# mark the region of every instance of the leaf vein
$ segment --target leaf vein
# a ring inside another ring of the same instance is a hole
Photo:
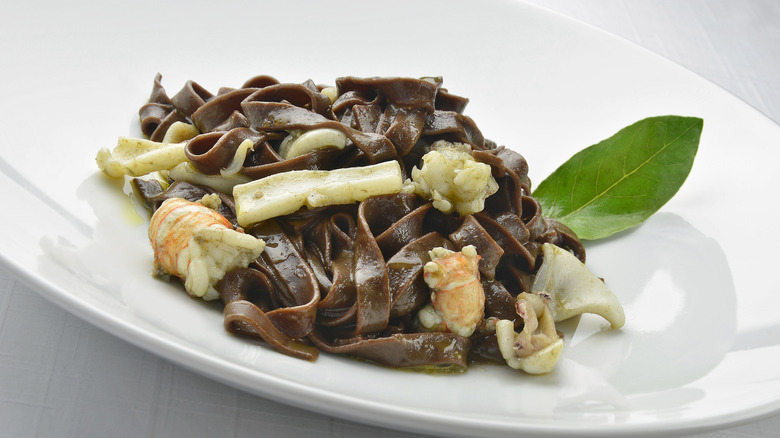
[[[589,200],[577,208],[562,216],[562,218],[566,218],[583,210],[598,200],[602,198],[617,186],[644,167],[670,146],[680,139],[695,126],[692,124],[684,129],[677,137],[669,141],[665,141],[661,147],[633,169],[626,173],[626,160],[629,154],[625,154],[622,169],[623,176],[618,179],[603,190],[599,192]],[[635,144],[636,133],[634,132],[628,147],[628,151],[631,151]],[[582,162],[580,162],[578,170],[575,176],[575,187],[579,175],[582,169]],[[570,206],[574,208],[574,194],[575,190],[572,190]],[[599,165],[603,162],[603,155],[602,160]]]

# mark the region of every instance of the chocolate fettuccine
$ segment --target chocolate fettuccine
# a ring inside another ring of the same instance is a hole
[[[337,97],[332,102],[313,81],[287,85],[265,75],[252,78],[241,87],[221,89],[214,95],[191,80],[170,99],[156,76],[149,101],[139,110],[143,133],[158,142],[175,121],[193,123],[201,133],[187,143],[187,158],[200,173],[215,175],[232,161],[239,144],[248,139],[254,142],[239,173],[254,179],[289,170],[314,169],[328,170],[397,159],[406,177],[417,166],[428,145],[440,139],[469,144],[473,158],[489,165],[500,189],[487,199],[483,212],[463,215],[441,213],[426,200],[408,193],[372,197],[355,205],[323,207],[270,219],[244,231],[266,241],[263,255],[247,268],[231,271],[217,284],[224,306],[225,328],[236,335],[260,338],[278,351],[312,361],[320,351],[354,356],[392,367],[439,367],[465,369],[472,354],[501,361],[494,334],[479,330],[468,339],[451,333],[429,333],[418,328],[415,313],[430,300],[430,291],[421,276],[431,248],[442,247],[456,250],[473,244],[481,257],[479,269],[486,296],[485,317],[518,320],[513,297],[529,288],[539,264],[541,244],[548,242],[568,249],[584,262],[585,250],[576,235],[561,223],[543,217],[540,206],[532,196],[527,163],[519,153],[486,140],[473,121],[462,113],[468,101],[443,89],[441,78],[341,78],[336,81]],[[325,148],[286,160],[278,152],[280,142],[289,134],[318,128],[335,128],[348,138],[344,149]],[[168,196],[197,200],[214,190],[178,181],[163,191],[159,184],[135,180],[150,209],[156,209]],[[235,209],[228,193],[222,195],[221,213],[235,224]]]

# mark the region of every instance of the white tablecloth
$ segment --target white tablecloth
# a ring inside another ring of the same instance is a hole
[[[50,303],[0,267],[0,437],[212,437],[284,436],[289,438],[315,436],[340,437],[410,437],[415,435],[362,425],[317,414],[270,401],[229,387],[184,369],[102,331]],[[667,57],[729,90],[774,120],[780,123],[780,1],[774,0],[751,0],[739,2],[728,0],[589,0],[530,0],[534,3],[599,27]],[[698,434],[707,438],[780,436],[780,415],[723,430]]]

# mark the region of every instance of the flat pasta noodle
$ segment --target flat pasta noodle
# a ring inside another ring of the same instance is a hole
[[[268,75],[251,78],[238,88],[224,88],[213,94],[191,80],[171,99],[165,91],[157,74],[149,101],[139,111],[143,133],[153,139],[163,138],[174,120],[196,125],[201,134],[188,141],[185,151],[190,164],[203,174],[215,175],[232,163],[238,146],[247,139],[253,142],[238,172],[253,180],[289,170],[329,170],[393,160],[399,161],[405,178],[436,140],[465,143],[476,161],[488,165],[500,189],[487,199],[484,210],[470,215],[446,214],[432,207],[431,201],[410,193],[375,196],[353,205],[325,206],[267,220],[244,230],[266,242],[265,252],[248,267],[230,271],[217,285],[225,311],[225,329],[236,335],[260,339],[279,352],[314,361],[320,351],[360,358],[390,367],[429,367],[433,369],[464,370],[475,356],[503,363],[494,332],[478,328],[471,337],[425,330],[416,319],[417,312],[431,300],[423,269],[434,246],[456,251],[473,244],[480,256],[480,281],[486,294],[484,319],[509,319],[522,326],[514,307],[516,295],[529,290],[541,256],[541,245],[548,242],[567,249],[584,262],[585,250],[575,233],[560,223],[543,217],[539,203],[532,197],[527,163],[521,154],[485,139],[473,120],[462,113],[469,101],[442,88],[441,78],[338,78],[337,94],[333,102],[312,80],[299,84],[281,83]],[[323,128],[336,129],[348,138],[345,148],[321,148],[287,159],[278,153],[281,142],[292,134]],[[216,190],[179,181],[164,189],[163,184],[135,179],[137,191],[152,212],[169,196],[197,201]],[[235,207],[229,194],[220,193],[220,212],[237,227]]]

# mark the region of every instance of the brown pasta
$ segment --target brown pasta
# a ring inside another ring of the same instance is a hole
[[[469,339],[450,333],[429,333],[419,328],[414,315],[431,298],[421,275],[431,247],[442,247],[456,250],[473,244],[482,258],[479,267],[486,296],[485,317],[515,320],[517,326],[522,324],[514,309],[514,297],[529,288],[539,261],[541,244],[548,242],[568,249],[584,262],[585,250],[575,234],[559,222],[545,218],[531,191],[527,162],[519,153],[486,141],[472,119],[462,113],[468,101],[443,89],[441,78],[341,78],[336,81],[338,96],[333,103],[313,81],[291,85],[267,76],[256,76],[237,89],[225,88],[214,95],[190,80],[172,99],[168,97],[157,74],[149,101],[139,112],[144,135],[159,140],[174,121],[193,123],[202,133],[188,142],[186,153],[191,164],[203,174],[217,174],[230,163],[239,144],[249,138],[255,144],[239,172],[253,179],[291,170],[333,169],[397,159],[407,176],[430,144],[441,139],[470,145],[474,159],[490,166],[500,190],[488,198],[483,212],[461,216],[436,211],[429,201],[408,193],[372,197],[358,204],[322,207],[264,221],[244,231],[265,240],[267,249],[250,267],[229,272],[217,285],[224,306],[225,328],[236,335],[261,339],[280,352],[308,360],[316,359],[319,351],[352,356],[392,367],[422,367],[464,370],[475,356],[501,361],[494,334],[478,330]],[[348,140],[344,149],[326,148],[287,160],[279,155],[278,146],[288,132],[328,127],[344,132]],[[136,187],[152,211],[168,196],[196,200],[213,190],[178,181],[165,190],[158,184],[136,179]],[[229,194],[222,194],[221,213],[236,225],[235,210]]]

